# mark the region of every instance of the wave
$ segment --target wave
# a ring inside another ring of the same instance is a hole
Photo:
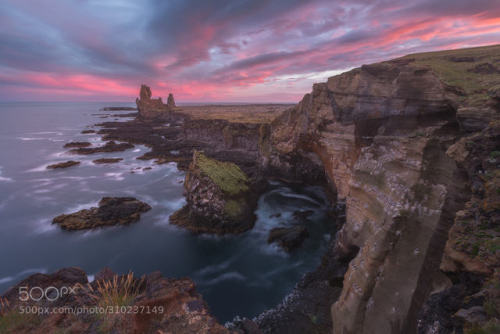
[[[28,274],[43,273],[43,274],[47,273],[47,269],[45,268],[29,268],[18,273],[13,276],[8,276],[0,278],[0,284],[3,284],[16,280],[16,281],[22,277],[26,276]]]
[[[0,182],[12,182],[15,180],[11,179],[13,178],[7,177],[2,176],[2,167],[0,167]]]
[[[224,274],[223,274],[216,278],[209,280],[204,283],[204,285],[214,285],[224,281],[230,280],[243,281],[248,280],[245,276],[238,272],[229,272]]]

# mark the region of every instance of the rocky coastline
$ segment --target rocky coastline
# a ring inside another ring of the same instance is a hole
[[[157,163],[176,162],[186,173],[185,185],[187,205],[171,217],[171,222],[197,233],[242,233],[252,227],[254,202],[269,179],[325,186],[332,195],[332,206],[341,205],[332,224],[331,244],[318,268],[304,277],[283,303],[252,320],[237,318],[224,329],[211,318],[202,318],[198,324],[219,330],[246,333],[331,333],[338,334],[407,333],[432,334],[459,333],[500,328],[500,206],[500,101],[498,91],[500,76],[493,70],[500,59],[500,50],[498,46],[412,55],[351,70],[318,84],[297,105],[284,109],[267,121],[196,118],[169,98],[167,104],[152,98],[151,90],[143,84],[137,101],[138,115],[133,121],[96,123],[107,145],[97,148],[82,147],[73,149],[73,153],[88,154],[125,149],[137,144],[146,145],[151,150],[137,159],[154,159]],[[207,164],[221,172],[222,176],[210,172]],[[100,207],[78,215],[96,214]],[[306,235],[302,230],[297,230],[299,240]],[[87,222],[75,226],[88,226]]]

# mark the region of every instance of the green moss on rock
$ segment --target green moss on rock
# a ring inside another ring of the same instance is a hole
[[[233,219],[238,217],[243,213],[245,204],[244,202],[243,204],[241,200],[228,200],[225,205],[224,210],[225,214]]]
[[[248,183],[248,177],[236,164],[229,162],[223,162],[206,157],[203,153],[196,151],[195,150],[193,162],[195,167],[199,168],[202,174],[210,178],[225,194],[233,196],[249,190]]]

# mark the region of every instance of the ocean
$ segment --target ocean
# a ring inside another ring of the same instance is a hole
[[[229,321],[235,316],[253,317],[279,303],[305,273],[317,267],[328,242],[328,202],[321,188],[312,186],[297,188],[277,182],[272,183],[269,191],[260,197],[256,214],[258,218],[253,229],[241,235],[219,237],[203,235],[197,236],[169,224],[168,217],[184,205],[183,186],[184,172],[178,170],[175,163],[159,165],[135,159],[149,150],[146,146],[138,146],[126,151],[83,156],[68,154],[62,145],[71,141],[89,141],[95,145],[103,144],[98,134],[81,134],[81,131],[99,122],[115,120],[110,114],[121,113],[100,111],[105,106],[135,106],[129,103],[95,102],[20,102],[0,104],[0,294],[34,272],[50,273],[64,267],[77,266],[86,271],[90,279],[105,266],[118,273],[133,272],[136,277],[156,270],[169,277],[189,277],[195,281],[198,290],[207,302],[212,313],[222,322]],[[67,232],[50,223],[55,216],[94,206],[105,196],[132,196],[151,205],[153,209],[142,215],[140,221],[129,226],[111,227],[89,231]],[[276,246],[267,244],[268,230],[291,221],[295,210],[313,210],[309,230],[311,235],[297,251],[287,254]],[[46,170],[47,165],[68,160],[82,161],[79,166],[58,170]],[[91,161],[103,157],[124,158],[120,163],[97,165]],[[116,118],[125,122],[129,118]]]

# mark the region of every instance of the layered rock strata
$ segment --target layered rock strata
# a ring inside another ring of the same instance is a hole
[[[251,191],[249,178],[238,166],[230,162],[222,162],[206,157],[203,153],[195,151],[184,181],[184,185],[187,205],[170,217],[170,223],[186,228],[195,233],[213,233],[217,234],[240,233],[252,228],[255,220],[254,210],[256,203],[256,196]]]
[[[347,254],[357,252],[344,277],[342,293],[332,309],[333,333],[416,333],[419,311],[441,275],[439,269],[449,230],[453,224],[457,213],[470,197],[468,179],[463,162],[447,154],[451,146],[465,134],[488,128],[488,122],[498,119],[498,107],[492,99],[460,87],[451,74],[439,72],[444,63],[450,66],[450,71],[466,71],[449,62],[447,53],[404,58],[362,67],[329,79],[327,83],[314,85],[312,93],[306,95],[296,107],[289,110],[271,124],[269,150],[261,152],[261,162],[264,167],[287,171],[294,167],[289,161],[298,156],[314,161],[324,169],[331,186],[347,204],[347,222],[337,236],[336,251]],[[484,84],[483,78],[471,77],[478,84]],[[489,76],[487,85],[495,81]],[[489,51],[499,50],[498,45]],[[486,204],[494,209],[496,204]],[[476,101],[486,98],[481,104]]]

